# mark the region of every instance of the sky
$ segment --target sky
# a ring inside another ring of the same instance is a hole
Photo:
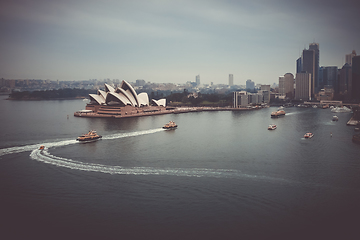
[[[360,55],[360,1],[356,0],[303,0],[299,1],[277,0],[253,0],[249,1],[223,0],[184,0],[180,1],[142,0],[125,1],[121,0],[64,0],[60,1],[46,0],[1,0],[0,8],[0,78],[11,79],[46,79],[63,81],[74,80],[105,79],[116,79],[134,82],[138,79],[156,83],[179,83],[194,82],[196,75],[200,75],[201,84],[228,84],[229,74],[233,74],[235,85],[243,85],[249,78],[256,83],[267,84],[278,83],[279,76],[296,71],[296,59],[300,57],[303,49],[313,42],[320,43],[320,66],[335,66],[342,67],[345,61],[345,55],[355,49]]]

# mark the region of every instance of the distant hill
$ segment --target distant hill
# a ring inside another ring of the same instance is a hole
[[[8,100],[48,100],[67,99],[86,98],[89,94],[94,93],[96,93],[96,90],[78,89],[74,89],[67,88],[63,89],[53,90],[38,91],[34,91],[12,92],[9,96]]]

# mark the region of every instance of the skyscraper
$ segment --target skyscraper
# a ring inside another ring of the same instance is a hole
[[[340,96],[343,96],[343,99],[346,100],[350,100],[351,98],[351,87],[352,81],[351,83],[352,75],[352,67],[347,63],[346,62],[340,71],[339,78],[339,92]]]
[[[229,86],[233,86],[234,85],[233,80],[233,74],[229,74]]]
[[[348,63],[351,67],[352,63],[352,59],[355,55],[356,57],[356,52],[354,49],[351,54],[346,54],[345,58],[346,56],[346,63]]]
[[[296,61],[296,73],[300,73],[302,70],[302,64],[301,57],[299,57]]]
[[[196,85],[200,85],[200,75],[197,75],[196,78]]]
[[[358,102],[359,100],[360,102],[360,55],[358,56],[354,56],[352,59],[352,99]]]
[[[310,43],[309,46],[309,50],[314,50],[315,56],[315,64],[314,77],[313,76],[315,88],[314,91],[317,92],[320,90],[319,87],[319,54],[319,44],[317,43]]]
[[[309,73],[311,77],[311,89],[310,87],[311,96],[313,99],[315,92],[315,81],[314,77],[315,67],[315,51],[313,50],[308,50],[304,49],[302,55],[302,70],[305,72]]]
[[[301,73],[297,73],[296,76],[295,81],[296,85],[295,94],[295,99],[300,100],[311,100],[311,74],[307,72],[303,72]]]

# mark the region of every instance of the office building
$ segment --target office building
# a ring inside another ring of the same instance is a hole
[[[315,69],[315,51],[310,49],[308,50],[304,49],[302,55],[302,71],[305,72],[309,73],[311,77],[311,85],[310,90],[312,98],[313,97],[315,93],[315,81],[314,77]]]
[[[352,100],[357,101],[355,102],[360,102],[360,56],[354,56],[352,59],[352,96]]]
[[[261,91],[263,95],[263,102],[266,103],[270,103],[270,85],[261,85],[260,90],[261,88],[260,92]]]
[[[296,75],[295,82],[296,86],[295,93],[295,99],[298,100],[304,100],[302,101],[310,100],[312,99],[312,95],[311,90],[312,84],[311,79],[312,81],[311,74],[307,72],[303,72],[301,73],[297,73]]]
[[[279,90],[280,96],[285,97],[283,98],[293,99],[294,95],[294,78],[293,74],[289,73],[287,73],[283,76],[280,76],[279,79]]]
[[[196,78],[196,84],[197,86],[200,85],[200,75],[197,75]]]
[[[339,76],[339,94],[343,99],[344,100],[350,100],[351,98],[352,77],[352,68],[349,63],[345,63],[343,67],[341,68]]]
[[[233,86],[234,85],[233,78],[233,74],[229,74],[229,86]]]
[[[300,73],[302,70],[302,64],[301,57],[299,57],[296,61],[296,73]]]
[[[354,49],[351,54],[346,54],[345,57],[345,63],[350,64],[348,65],[352,66],[352,59],[355,55],[356,57],[356,52]]]
[[[248,99],[247,92],[245,91],[236,91],[238,92],[233,92],[233,106],[234,108],[245,107],[249,105],[249,101]]]
[[[314,84],[315,90],[314,88],[315,93],[319,91],[320,90],[319,85],[319,75],[318,77],[319,69],[319,44],[317,43],[310,43],[309,46],[309,50],[313,50],[315,55],[315,64],[314,64],[315,66],[313,78],[314,78]]]
[[[253,82],[253,81],[249,79],[249,80],[246,81],[246,89],[252,91],[255,89],[255,82]]]

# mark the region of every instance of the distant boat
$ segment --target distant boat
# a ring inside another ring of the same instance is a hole
[[[45,148],[44,144],[43,146],[42,144],[39,149],[40,150],[44,150]]]
[[[332,119],[332,121],[338,121],[338,118],[335,114]]]
[[[274,124],[271,124],[268,126],[268,130],[274,130],[278,127]]]
[[[285,115],[285,111],[283,110],[277,110],[279,111],[275,111],[271,113],[271,117],[277,117],[284,116]]]
[[[313,137],[313,133],[308,132],[308,134],[307,132],[304,136],[304,138],[312,138]]]

